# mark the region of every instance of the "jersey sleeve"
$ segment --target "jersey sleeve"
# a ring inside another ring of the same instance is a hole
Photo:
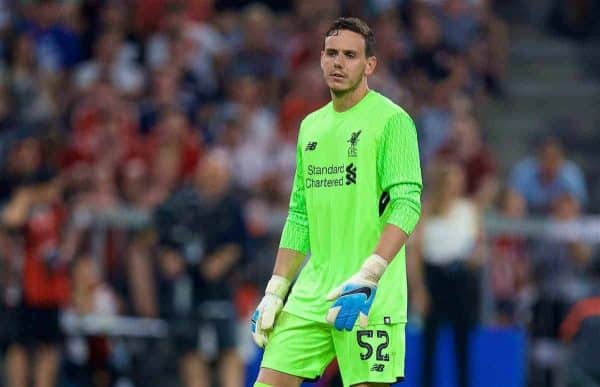
[[[306,206],[303,168],[302,161],[302,149],[299,140],[298,142],[296,160],[296,168],[290,200],[288,215],[282,233],[279,247],[290,249],[306,254],[309,249],[309,233],[308,220]]]
[[[418,221],[421,210],[421,204],[422,180],[416,129],[412,120],[406,113],[402,112],[391,117],[384,128],[379,146],[377,162],[378,173],[383,191],[389,194],[390,215],[387,222],[400,228],[409,235],[413,231]]]

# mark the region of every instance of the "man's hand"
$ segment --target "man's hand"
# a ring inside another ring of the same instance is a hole
[[[374,254],[367,259],[361,268],[359,272],[354,275],[340,286],[331,291],[327,296],[328,301],[335,301],[329,310],[326,318],[327,322],[334,325],[337,330],[352,330],[358,317],[360,327],[366,328],[368,321],[368,315],[376,293],[378,281],[383,274],[388,264],[386,260],[379,256]]]
[[[234,243],[228,243],[218,248],[217,251],[208,256],[204,257],[199,267],[201,274],[205,280],[212,282],[221,281],[225,275],[229,272],[241,256],[241,247]]]
[[[269,332],[273,327],[276,319],[283,307],[283,302],[289,290],[290,285],[290,281],[284,277],[273,275],[266,287],[265,294],[251,318],[251,329],[253,338],[255,342],[259,347],[264,348],[268,340],[268,336]]]

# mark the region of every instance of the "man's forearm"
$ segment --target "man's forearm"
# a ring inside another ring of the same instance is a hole
[[[0,223],[9,228],[18,228],[23,226],[27,220],[29,209],[33,201],[33,191],[29,188],[22,188],[15,193],[13,197],[0,214]]]
[[[396,226],[391,224],[387,224],[384,229],[378,243],[374,253],[385,259],[386,261],[391,262],[393,259],[405,244],[408,238],[408,236],[403,230]]]
[[[222,278],[225,274],[229,272],[242,255],[242,249],[240,245],[235,243],[229,243],[222,246],[209,256],[205,257],[201,265],[201,269],[207,277],[214,280]]]
[[[273,275],[284,277],[291,281],[294,279],[305,257],[305,254],[295,250],[284,248],[279,248],[274,266]]]

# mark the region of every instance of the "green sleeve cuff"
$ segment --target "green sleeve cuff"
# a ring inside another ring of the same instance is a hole
[[[390,190],[390,214],[386,223],[390,223],[400,228],[405,232],[410,235],[413,231],[417,224],[421,213],[420,194],[421,196],[422,185],[414,183],[412,184],[409,183],[405,184],[400,184],[393,186]]]
[[[406,234],[410,235],[415,228],[418,222],[420,214],[420,209],[417,209],[410,205],[403,203],[398,203],[396,207],[392,211],[387,221],[387,222],[396,226],[403,230]]]
[[[300,224],[292,220],[288,217],[282,232],[280,243],[279,247],[293,250],[298,251],[304,254],[308,253],[309,247],[309,242],[308,225]]]

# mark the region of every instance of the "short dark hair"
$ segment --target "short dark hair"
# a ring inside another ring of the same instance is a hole
[[[365,55],[368,57],[374,56],[375,48],[375,38],[373,32],[366,22],[358,18],[352,17],[340,17],[331,24],[325,35],[327,37],[335,35],[337,31],[344,30],[348,30],[360,34],[364,38],[365,44]]]

